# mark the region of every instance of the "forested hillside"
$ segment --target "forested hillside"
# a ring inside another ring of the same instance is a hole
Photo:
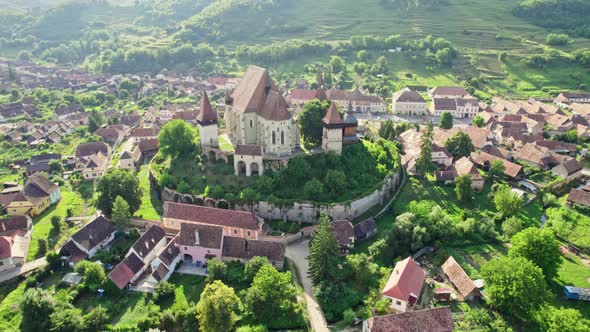
[[[349,0],[121,0],[66,0],[57,4],[53,0],[32,0],[16,4],[12,2],[0,8],[0,57],[54,64],[85,67],[93,71],[115,73],[158,72],[162,69],[212,71],[219,73],[239,73],[248,63],[255,63],[292,77],[312,74],[310,68],[325,68],[331,56],[338,55],[346,61],[347,72],[335,78],[345,87],[366,85],[367,77],[374,76],[373,88],[384,92],[407,85],[462,84],[471,86],[485,95],[512,93],[519,95],[552,94],[559,90],[584,88],[590,76],[590,41],[587,37],[588,0]],[[373,36],[365,40],[384,40],[393,35],[402,52],[395,54],[388,51],[387,43],[368,44],[361,47],[354,46],[354,38]],[[443,37],[448,46],[441,49],[420,47],[419,43],[429,36],[433,40]],[[368,51],[368,56],[357,60],[356,51]],[[388,70],[388,74],[371,69],[375,66]],[[375,61],[383,58],[387,60],[378,65]]]
[[[514,9],[514,13],[518,16],[540,26],[551,28],[557,28],[566,29],[570,31],[575,35],[579,36],[590,37],[590,0],[526,0]]]

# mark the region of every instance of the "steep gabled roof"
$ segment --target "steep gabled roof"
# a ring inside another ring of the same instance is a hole
[[[86,225],[77,232],[72,235],[72,239],[87,250],[91,250],[92,249],[110,236],[115,230],[111,221],[101,215]]]
[[[198,246],[213,249],[220,249],[223,241],[223,228],[218,226],[214,226],[199,224],[185,223],[183,222],[179,233],[178,240],[179,245],[184,246]],[[198,242],[197,239],[197,233],[198,235]]]
[[[408,257],[402,261],[398,262],[395,266],[382,292],[385,295],[389,297],[399,299],[403,301],[408,301],[411,295],[412,297],[419,298],[424,281],[426,276],[426,272],[418,266],[412,258]]]
[[[203,125],[212,124],[217,122],[217,113],[213,109],[210,103],[210,100],[205,90],[203,92],[200,104],[200,110],[197,116],[197,120],[199,124]]]
[[[147,256],[166,235],[165,231],[159,226],[153,225],[136,241],[132,247],[133,250],[143,259]]]
[[[250,259],[256,256],[266,257],[271,261],[278,262],[284,260],[285,248],[283,244],[279,242],[271,241],[250,240],[248,239],[233,237],[224,237],[222,254],[224,257],[228,257],[242,259]]]
[[[338,111],[336,104],[332,102],[326,114],[322,120],[322,123],[327,126],[335,126],[343,124],[343,120]]]
[[[451,255],[447,260],[441,267],[444,272],[455,286],[461,294],[462,296],[466,297],[468,296],[477,289],[472,279],[468,276],[460,265],[456,261]]]
[[[263,68],[255,66],[249,66],[238,86],[232,95],[231,102],[234,110],[241,113],[256,113],[260,116],[268,120],[275,121],[282,121],[292,118],[287,109],[289,106],[272,80],[267,70]]]

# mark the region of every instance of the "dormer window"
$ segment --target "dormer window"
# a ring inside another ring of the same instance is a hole
[[[238,229],[236,228],[233,229],[233,234],[236,235],[238,234]]]
[[[145,246],[148,250],[149,248],[149,243],[147,240],[145,243]]]

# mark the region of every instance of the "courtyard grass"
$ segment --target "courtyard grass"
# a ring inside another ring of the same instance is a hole
[[[85,216],[90,215],[95,212],[95,208],[91,206],[87,206],[86,202],[80,194],[64,186],[61,189],[61,200],[56,204],[51,206],[41,214],[33,219],[33,228],[32,237],[27,257],[27,261],[33,260],[37,257],[38,249],[38,240],[42,238],[48,240],[48,250],[52,250],[56,246],[65,241],[78,227],[68,228],[63,222],[61,233],[57,234],[51,223],[51,217],[58,216],[64,219],[67,215],[67,210],[71,208],[73,216]]]
[[[224,135],[220,135],[218,139],[219,141],[219,148],[223,151],[230,152],[234,152],[234,147],[227,135],[228,134],[222,134]]]
[[[138,174],[137,175],[139,179],[142,192],[141,199],[141,204],[139,210],[135,212],[135,216],[143,219],[155,221],[159,221],[161,217],[163,210],[163,205],[162,201],[155,196],[151,187],[151,183],[149,177],[149,165],[142,165]]]
[[[22,319],[22,314],[19,306],[25,290],[25,283],[23,282],[13,291],[6,296],[0,303],[0,331],[12,332],[13,331],[19,331],[20,323]]]

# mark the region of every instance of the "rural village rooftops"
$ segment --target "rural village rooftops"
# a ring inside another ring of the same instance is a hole
[[[466,297],[476,290],[478,290],[472,279],[468,276],[460,265],[456,261],[451,255],[447,260],[441,267],[444,272],[448,277],[453,284],[458,290],[462,296]]]
[[[188,246],[199,246],[214,249],[220,249],[223,241],[223,231],[222,227],[199,224],[195,224],[182,222],[178,238],[178,244]]]
[[[409,257],[396,264],[382,292],[386,296],[399,299],[405,301],[409,301],[410,297],[419,298],[424,281],[426,276],[426,272],[416,264],[414,260],[410,257]]]
[[[164,202],[164,218],[192,222],[202,223],[212,225],[233,227],[254,230],[258,230],[259,226],[257,218],[252,212],[229,210],[193,205],[170,202]]]
[[[132,248],[142,259],[146,257],[166,235],[164,229],[158,226],[153,225],[136,241]]]
[[[72,235],[72,239],[77,243],[82,246],[87,250],[89,250],[93,248],[109,237],[115,230],[113,225],[111,221],[101,215],[89,223],[83,226],[79,231]]]
[[[267,258],[272,261],[283,261],[285,253],[285,248],[280,242],[269,241],[253,240],[241,238],[226,236],[224,239],[222,255],[225,257],[244,259],[250,259],[256,256],[262,256]]]
[[[403,313],[372,317],[367,320],[367,331],[374,332],[451,332],[454,328],[453,320],[451,311],[449,307],[440,307],[436,308],[413,311]]]

